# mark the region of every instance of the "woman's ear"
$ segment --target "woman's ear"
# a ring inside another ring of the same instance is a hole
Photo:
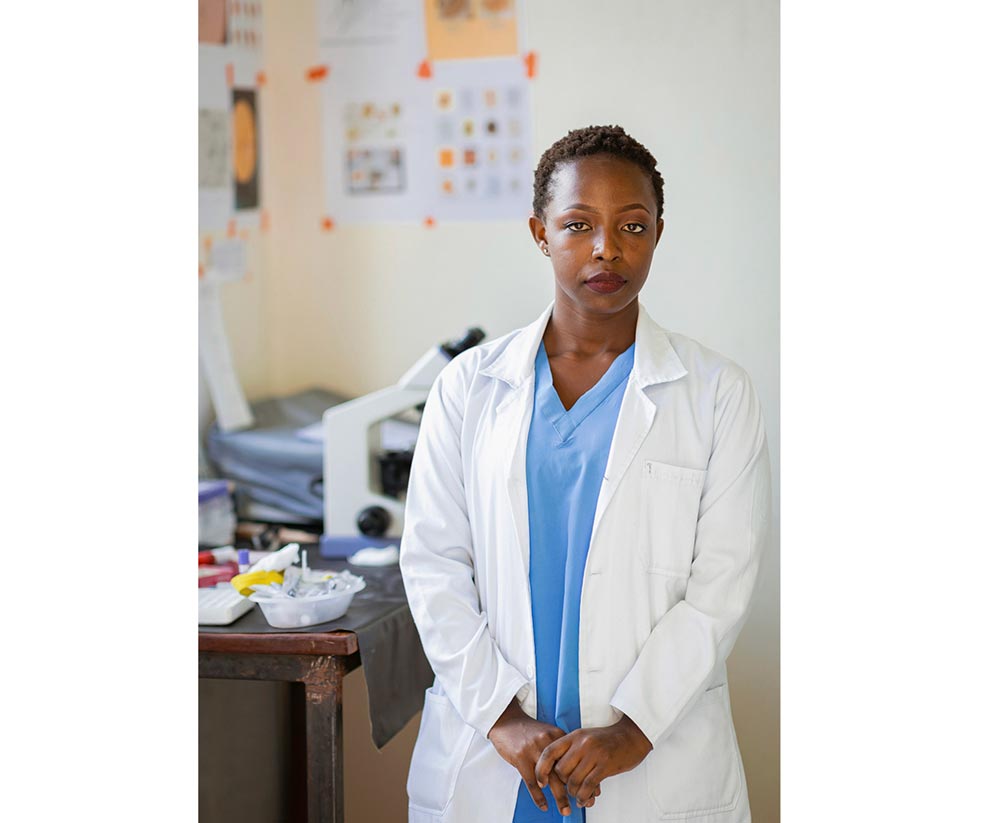
[[[535,243],[546,256],[549,256],[548,246],[546,236],[546,232],[544,222],[533,214],[529,219],[529,229]]]
[[[664,226],[664,222],[662,218],[657,220],[656,235],[656,243],[654,244],[654,248],[658,244],[663,232]]]

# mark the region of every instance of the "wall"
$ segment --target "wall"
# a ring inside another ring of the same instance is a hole
[[[569,129],[592,123],[620,123],[654,153],[666,182],[666,227],[642,299],[655,319],[732,357],[749,371],[760,394],[768,422],[777,512],[780,486],[778,338],[778,2],[770,0],[530,0],[525,44],[539,53],[539,73],[534,86],[535,156]],[[252,395],[320,385],[358,395],[394,382],[428,347],[477,324],[493,337],[533,320],[553,295],[551,271],[530,241],[525,220],[490,223],[345,227],[321,233],[320,111],[318,94],[303,81],[304,71],[316,58],[313,3],[265,3],[266,53],[270,99],[262,114],[266,147],[264,182],[273,223],[265,248],[264,282],[228,285],[223,296],[238,368]],[[756,821],[778,821],[779,751],[778,535],[764,561],[757,601],[731,659],[730,676],[734,713]],[[350,756],[378,768],[360,770],[348,765],[349,820],[402,820],[406,800],[402,782],[373,775],[404,775],[417,720],[383,753],[374,752],[365,722],[357,719],[346,731]],[[366,710],[359,688],[348,689],[345,714],[362,719]],[[393,814],[381,815],[363,799],[391,806]]]

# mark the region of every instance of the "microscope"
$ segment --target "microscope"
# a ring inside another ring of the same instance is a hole
[[[365,547],[398,544],[401,534],[412,449],[383,448],[385,423],[415,418],[421,409],[435,378],[452,359],[462,352],[479,344],[485,337],[483,330],[472,326],[462,337],[431,348],[392,386],[328,408],[322,416],[323,446],[324,531],[320,543],[320,554],[327,558],[344,558]]]

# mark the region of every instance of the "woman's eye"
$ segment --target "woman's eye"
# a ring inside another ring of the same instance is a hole
[[[587,224],[583,222],[579,221],[575,221],[566,224],[565,228],[569,230],[574,232],[578,232],[586,230]]]
[[[624,226],[625,231],[632,233],[643,233],[646,229],[646,225],[639,223],[629,223]]]

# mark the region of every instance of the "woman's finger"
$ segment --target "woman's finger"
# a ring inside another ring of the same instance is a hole
[[[548,784],[561,815],[569,815],[571,812],[570,800],[565,785],[558,775],[554,773],[550,775]]]
[[[534,770],[537,784],[543,787],[548,785],[552,769],[572,744],[573,739],[571,735],[565,735],[546,746],[539,757]]]
[[[523,760],[518,769],[518,770],[533,800],[540,810],[547,811],[548,807],[547,800],[541,788],[539,788],[535,780],[534,770],[529,762]]]
[[[594,806],[596,799],[601,793],[600,784],[598,784],[595,789],[593,794],[581,804],[582,807],[587,808]]]
[[[581,802],[586,801],[594,797],[599,786],[600,781],[604,776],[600,767],[596,766],[587,770],[582,764],[574,772],[566,787]]]

